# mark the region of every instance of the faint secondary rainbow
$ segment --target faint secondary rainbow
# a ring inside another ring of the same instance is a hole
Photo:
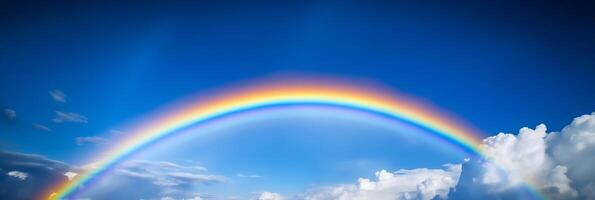
[[[185,101],[155,117],[141,121],[131,134],[113,147],[95,159],[95,168],[77,175],[74,179],[57,184],[43,193],[40,199],[64,199],[73,195],[80,186],[90,183],[92,179],[107,171],[121,161],[138,151],[186,127],[205,122],[209,120],[247,110],[270,106],[281,106],[291,104],[318,104],[331,105],[363,110],[388,116],[408,122],[429,130],[437,136],[476,155],[484,156],[478,146],[481,142],[482,134],[449,116],[430,108],[430,107],[415,100],[402,97],[389,92],[377,90],[372,87],[358,87],[338,82],[303,80],[280,84],[276,82],[263,84],[255,84],[231,89],[213,96]]]

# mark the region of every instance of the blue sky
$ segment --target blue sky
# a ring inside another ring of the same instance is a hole
[[[594,41],[588,36],[592,28],[586,25],[589,21],[555,9],[557,5],[453,5],[379,4],[312,2],[303,4],[280,3],[240,4],[175,3],[167,6],[151,3],[143,5],[131,4],[11,5],[2,20],[12,28],[3,30],[1,41],[3,45],[0,92],[3,96],[0,105],[17,110],[23,119],[45,123],[53,114],[53,110],[66,110],[84,114],[93,121],[86,126],[54,127],[55,131],[64,132],[70,136],[95,134],[181,97],[238,82],[281,73],[307,73],[351,77],[379,82],[399,91],[427,100],[466,119],[486,132],[514,131],[521,126],[545,122],[558,130],[573,117],[587,112],[595,106],[592,100],[595,96],[591,89],[594,59],[591,55]],[[64,105],[49,100],[46,92],[59,88],[69,96],[69,102]],[[11,148],[40,154],[42,149],[16,144],[4,144]]]
[[[0,29],[0,108],[16,111],[16,119],[0,121],[0,150],[37,154],[78,165],[82,157],[98,151],[99,147],[92,145],[77,145],[76,137],[110,137],[122,125],[183,97],[263,77],[288,74],[333,76],[375,82],[397,91],[423,99],[462,118],[490,135],[500,132],[516,133],[520,127],[546,123],[549,130],[559,131],[575,117],[594,111],[595,59],[595,23],[592,12],[593,5],[588,3],[542,3],[538,4],[503,2],[419,3],[375,2],[281,2],[234,2],[108,3],[97,2],[89,3],[0,3],[0,22],[4,28]],[[80,114],[86,122],[55,123],[56,111]],[[49,93],[58,89],[66,95],[65,102],[54,101]],[[401,164],[377,167],[413,168],[421,166]],[[438,167],[443,159],[418,163]],[[45,125],[51,132],[33,128],[32,124]],[[451,163],[459,158],[454,154]]]

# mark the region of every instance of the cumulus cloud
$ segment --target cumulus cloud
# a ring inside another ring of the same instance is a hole
[[[70,122],[77,123],[88,123],[88,121],[87,117],[84,116],[76,113],[68,112],[69,113],[59,111],[55,111],[56,115],[53,120],[56,123]]]
[[[534,129],[526,128],[521,128],[518,135],[499,133],[501,134],[484,139],[484,143],[481,147],[488,157],[492,159],[492,163],[484,162],[485,172],[481,180],[484,184],[494,185],[499,190],[504,190],[510,187],[515,187],[527,181],[545,191],[553,191],[567,197],[574,197],[578,194],[574,189],[570,187],[570,180],[566,175],[567,170],[566,166],[558,164],[546,152],[548,145],[545,139],[547,135],[545,125],[541,124]],[[500,170],[505,171],[502,174]]]
[[[552,199],[595,199],[595,168],[591,167],[595,165],[595,113],[588,115],[584,115],[576,118],[560,132],[554,132],[548,133],[545,125],[541,124],[534,129],[526,128],[521,128],[518,134],[503,133],[484,139],[482,147],[491,162],[483,161],[471,162],[463,167],[463,177],[457,188],[456,198],[462,194],[467,195],[474,193],[484,195],[475,197],[485,199],[486,195],[493,198],[505,196],[519,198],[519,193],[525,181]]]
[[[9,120],[14,120],[16,117],[16,112],[15,110],[6,108],[5,110],[4,108],[4,113],[5,117]]]
[[[408,199],[422,199],[426,200],[439,198],[440,199],[446,198],[450,190],[456,186],[461,172],[461,165],[446,164],[443,169],[429,169],[423,168],[408,170],[403,169],[393,172],[389,172],[385,170],[376,172],[376,180],[372,180],[364,178],[359,178],[357,184],[350,184],[333,186],[313,189],[304,195],[303,199],[308,200],[342,199],[347,200],[358,200],[375,199],[379,200]]]
[[[49,132],[51,132],[51,129],[48,127],[40,124],[34,123],[33,122],[32,127],[38,130]]]
[[[556,163],[566,168],[568,177],[571,181],[570,185],[579,192],[579,198],[583,199],[595,199],[595,166],[595,139],[595,112],[589,115],[585,115],[575,118],[570,125],[563,128],[561,132],[550,133],[546,139],[549,145],[548,152]]]
[[[7,173],[7,175],[13,177],[23,180],[27,179],[28,176],[30,176],[26,173],[18,171],[11,171]]]
[[[107,144],[108,142],[108,140],[102,137],[94,136],[90,136],[92,137],[79,137],[75,138],[76,143],[77,145],[92,144],[100,145]]]
[[[66,95],[60,90],[51,90],[53,91],[49,91],[49,95],[51,96],[53,100],[57,102],[66,103]]]

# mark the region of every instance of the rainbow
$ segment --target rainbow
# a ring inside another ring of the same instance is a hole
[[[80,174],[71,180],[56,184],[43,193],[40,199],[66,199],[72,196],[81,187],[135,153],[171,135],[186,127],[236,113],[265,107],[301,104],[318,104],[343,107],[362,110],[387,116],[413,124],[428,130],[443,140],[453,144],[472,154],[482,156],[482,152],[478,146],[483,135],[453,117],[437,111],[419,101],[367,86],[351,86],[339,81],[329,81],[307,80],[291,81],[286,80],[282,81],[268,81],[263,84],[252,84],[248,86],[230,89],[225,92],[203,98],[195,98],[181,102],[175,106],[167,109],[165,114],[161,113],[156,117],[142,120],[136,128],[125,138],[95,159],[95,167]]]

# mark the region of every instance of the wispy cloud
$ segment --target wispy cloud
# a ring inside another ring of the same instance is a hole
[[[202,194],[198,194],[192,189],[199,185],[220,183],[226,181],[226,177],[217,175],[206,174],[206,167],[195,165],[185,165],[169,162],[141,160],[132,160],[121,163],[115,170],[113,175],[106,177],[106,181],[118,182],[119,184],[106,185],[94,187],[89,193],[94,194],[88,197],[94,199],[135,199],[146,198],[147,196],[166,197],[177,199],[198,199],[195,197],[206,198],[209,196]],[[112,191],[121,189],[122,184],[134,186],[135,190],[120,194],[114,194],[104,191]],[[96,164],[90,164],[82,168],[93,169]]]
[[[248,175],[240,173],[236,174],[237,177],[246,178],[263,178],[263,176],[252,174],[248,174]]]
[[[92,137],[77,137],[75,140],[77,145],[91,144],[100,145],[107,144],[108,142],[108,140],[102,137],[94,136],[90,136]]]
[[[51,90],[53,91],[49,91],[49,93],[53,100],[57,102],[66,103],[66,95],[60,90]]]
[[[56,115],[54,119],[52,120],[56,123],[70,122],[79,123],[88,123],[88,118],[82,115],[76,113],[68,112],[69,113],[59,111],[55,111]]]
[[[11,109],[6,108],[5,110],[4,108],[4,113],[7,119],[12,120],[16,118],[16,111]]]
[[[33,122],[32,127],[38,130],[49,132],[51,132],[51,129],[46,126],[40,124],[34,123]]]

